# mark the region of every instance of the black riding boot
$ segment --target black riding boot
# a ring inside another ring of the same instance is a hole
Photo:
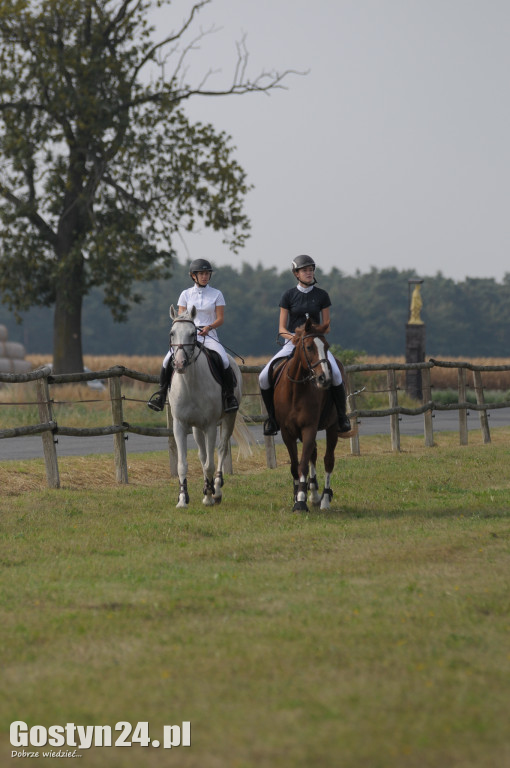
[[[272,436],[277,434],[279,428],[275,418],[274,402],[273,398],[274,390],[272,387],[268,389],[260,389],[261,394],[268,416],[267,420],[264,423],[263,434],[266,436]]]
[[[352,429],[350,421],[346,414],[346,393],[344,384],[342,382],[340,385],[334,386],[331,389],[333,400],[338,416],[338,433],[344,433],[348,432]]]
[[[224,410],[226,413],[238,410],[239,404],[234,394],[234,389],[235,385],[234,374],[230,365],[227,369],[223,369],[223,383],[225,392],[224,393]]]
[[[160,373],[160,389],[153,394],[147,403],[147,406],[151,409],[158,412],[163,411],[166,401],[168,390],[170,386],[173,370],[170,360],[167,367],[162,366]]]

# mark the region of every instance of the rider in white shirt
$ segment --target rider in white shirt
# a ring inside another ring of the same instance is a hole
[[[197,338],[205,347],[218,353],[223,363],[223,385],[225,392],[224,411],[228,412],[237,410],[239,405],[234,394],[234,376],[227,354],[218,337],[216,329],[224,323],[225,301],[222,292],[209,284],[213,270],[210,263],[204,259],[195,259],[190,266],[190,276],[194,282],[193,286],[183,291],[178,300],[179,315],[195,306],[196,312],[194,322],[197,327]],[[160,389],[152,395],[147,404],[152,409],[158,411],[163,410],[171,380],[173,370],[171,365],[172,351],[171,348],[164,359],[160,375]]]

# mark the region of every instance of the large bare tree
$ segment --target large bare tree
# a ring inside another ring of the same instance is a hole
[[[185,101],[194,96],[219,96],[269,90],[279,87],[288,72],[262,72],[252,81],[246,75],[246,51],[242,42],[238,46],[238,60],[232,64],[232,81],[220,90],[209,89],[208,73],[196,84],[187,83],[185,61],[203,32],[192,35],[197,16],[209,0],[189,5],[186,18],[160,40],[148,19],[154,5],[171,5],[168,0],[15,0],[0,0],[0,288],[3,301],[17,313],[35,305],[54,306],[53,362],[56,373],[83,370],[81,322],[83,298],[93,286],[103,286],[105,301],[116,319],[122,320],[137,297],[133,287],[136,281],[153,279],[168,274],[174,252],[173,242],[179,230],[192,230],[197,222],[224,232],[230,247],[237,251],[249,234],[249,222],[242,206],[248,187],[245,172],[234,159],[231,138],[208,124],[191,124],[184,111]]]

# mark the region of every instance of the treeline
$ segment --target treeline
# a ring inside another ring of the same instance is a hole
[[[470,278],[457,283],[439,273],[433,277],[425,277],[421,292],[423,300],[422,318],[426,325],[426,354],[445,357],[474,356],[505,357],[510,356],[510,273],[499,283],[493,279]],[[405,351],[405,329],[408,318],[409,296],[408,280],[416,277],[415,272],[373,268],[369,273],[348,276],[336,269],[328,273],[317,271],[318,284],[329,292],[332,302],[331,343],[375,355],[402,355]],[[175,261],[173,277],[169,280],[140,284],[137,288],[143,300],[132,307],[127,323],[115,323],[102,301],[102,293],[96,289],[85,300],[83,318],[83,349],[85,354],[159,355],[167,351],[170,303],[176,305],[181,290],[190,285],[187,266]],[[270,355],[277,350],[278,303],[283,291],[294,284],[290,269],[280,273],[274,268],[252,267],[244,262],[240,268],[220,267],[214,274],[212,283],[223,291],[227,304],[225,323],[220,332],[223,344],[241,355]],[[48,353],[52,352],[52,309],[34,308],[22,315],[22,324],[18,325],[10,311],[0,303],[0,323],[8,326],[9,340],[23,342],[28,353]]]

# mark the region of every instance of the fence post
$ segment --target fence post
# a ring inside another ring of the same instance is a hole
[[[479,405],[484,405],[485,400],[482,383],[481,372],[476,370],[473,373],[474,385],[477,403]],[[491,442],[488,420],[488,415],[486,410],[481,410],[479,412],[481,431],[482,429],[483,442],[486,444]]]
[[[434,443],[433,430],[433,417],[432,410],[430,408],[424,412],[424,425],[425,447],[433,447]],[[432,398],[431,389],[431,377],[430,368],[424,368],[422,371],[422,381],[423,403],[424,405],[431,402]]]
[[[267,468],[273,469],[277,468],[277,463],[274,436],[264,436],[266,459],[266,464]]]
[[[352,412],[356,410],[356,401],[354,376],[352,372],[347,373],[348,392],[350,393],[347,400],[349,404],[348,415]],[[350,438],[350,443],[351,455],[355,455],[360,456],[359,430],[357,430],[354,436]]]
[[[47,481],[49,488],[60,488],[60,483],[57,456],[53,432],[49,430],[42,433],[43,453],[44,453]],[[36,385],[39,415],[41,423],[47,423],[53,421],[52,411],[49,393],[48,379],[45,377],[37,380]]]
[[[171,432],[168,437],[169,462],[170,468],[170,477],[178,477],[178,457],[176,444],[174,435],[173,434],[173,421],[170,406],[167,399],[165,407],[167,424],[168,429],[172,431]]]
[[[277,468],[277,463],[274,436],[264,436],[265,449],[266,457],[266,464],[267,468],[273,469]],[[262,416],[267,416],[267,412],[264,405],[261,394],[260,397],[260,412]]]
[[[459,408],[459,435],[460,445],[468,445],[467,413],[467,408]],[[458,370],[458,397],[459,403],[466,402],[467,395],[466,394],[466,369],[461,367]]]
[[[116,475],[116,479],[118,483],[128,483],[128,475],[127,460],[124,431],[113,434],[114,448],[114,459]],[[110,396],[111,400],[112,422],[114,426],[123,426],[123,414],[120,376],[111,376],[109,380]]]
[[[399,413],[390,414],[390,425],[392,449],[395,453],[400,451]],[[395,370],[389,369],[387,372],[387,378],[389,397],[389,408],[398,408],[398,401]]]

